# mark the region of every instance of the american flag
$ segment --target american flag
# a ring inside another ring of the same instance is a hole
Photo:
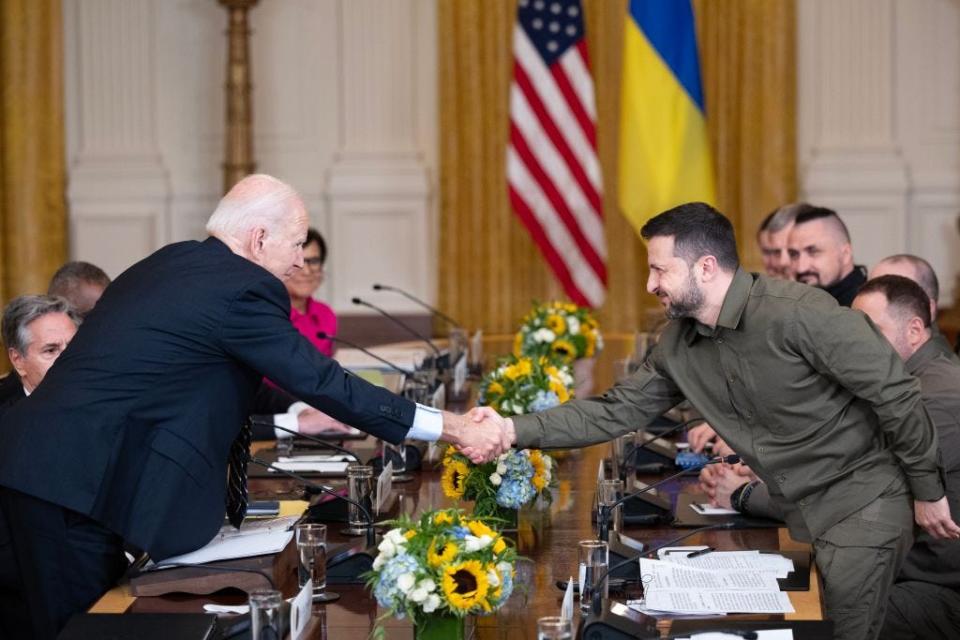
[[[578,304],[596,307],[602,304],[606,291],[606,246],[603,223],[601,171],[596,151],[596,112],[593,82],[590,74],[582,8],[580,0],[518,0],[518,17],[514,32],[514,75],[510,93],[510,141],[507,152],[507,176],[513,209],[526,227],[569,297]]]

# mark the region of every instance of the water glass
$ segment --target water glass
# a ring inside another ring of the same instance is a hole
[[[618,479],[609,480],[605,479],[600,484],[599,504],[608,506],[613,504],[623,496],[624,486],[622,481]],[[611,523],[610,530],[617,532],[622,531],[623,523],[623,506],[621,503],[608,512]],[[600,514],[598,511],[598,526],[600,521]]]
[[[581,610],[586,611],[590,609],[595,588],[599,588],[601,592],[601,598],[605,600],[608,596],[609,590],[609,581],[605,577],[609,564],[609,551],[607,542],[597,540],[583,540],[579,543],[579,577]],[[596,582],[603,577],[603,584],[597,587]]]
[[[372,508],[372,498],[374,482],[374,473],[371,465],[350,464],[347,469],[348,496],[350,500],[365,506],[369,512]],[[351,535],[363,535],[371,525],[366,516],[357,506],[348,503],[348,528],[345,532]]]
[[[573,640],[572,621],[560,617],[542,617],[537,620],[537,640]]]
[[[253,640],[281,640],[281,613],[282,597],[280,592],[272,589],[254,590],[249,595],[249,601],[252,637]]]
[[[301,590],[308,581],[312,582],[313,602],[329,602],[338,598],[337,594],[329,594],[325,593],[326,585],[326,539],[327,527],[323,524],[301,522],[295,525],[295,532],[298,555],[298,569],[299,585]]]

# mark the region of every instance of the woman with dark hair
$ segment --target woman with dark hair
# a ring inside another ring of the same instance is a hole
[[[334,312],[329,306],[313,298],[314,293],[324,280],[324,265],[327,255],[327,246],[322,236],[315,228],[309,228],[303,249],[304,265],[284,282],[291,299],[291,323],[320,351],[328,356],[332,356],[334,351],[332,341],[318,338],[319,331],[332,336],[337,333],[337,320]]]

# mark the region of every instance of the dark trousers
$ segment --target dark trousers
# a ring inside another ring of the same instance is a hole
[[[891,589],[913,540],[913,511],[910,495],[903,480],[898,478],[875,501],[841,521],[822,534],[814,541],[815,559],[823,579],[826,617],[834,622],[834,640],[873,640],[878,637],[885,614]]]
[[[26,616],[12,629],[3,629],[13,639],[54,640],[71,616],[86,610],[117,582],[127,567],[121,538],[84,515],[10,489],[0,487],[0,510],[6,520],[13,554],[0,554],[0,561],[17,564],[13,569],[19,578],[20,595],[26,606]],[[11,567],[2,567],[0,575],[10,575]]]
[[[895,584],[891,592],[883,627],[880,636],[880,640],[955,640],[960,637],[960,591],[943,586],[919,581],[906,581]]]

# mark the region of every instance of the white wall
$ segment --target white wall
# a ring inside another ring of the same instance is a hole
[[[906,252],[920,255],[932,262],[941,282],[941,304],[949,307],[960,294],[954,290],[960,265],[960,235],[957,223],[960,198],[960,4],[956,0],[799,0],[798,6],[799,138],[802,198],[835,208],[850,227],[856,261],[870,265],[892,253]]]
[[[331,250],[327,266],[328,280],[319,293],[341,311],[358,312],[348,300],[358,294],[396,311],[416,311],[403,298],[369,291],[374,280],[403,287],[429,300],[435,299],[436,83],[435,0],[263,0],[250,13],[254,89],[255,153],[259,169],[291,182],[305,197],[313,222],[325,235]],[[214,0],[63,0],[64,11],[69,189],[72,255],[101,265],[113,276],[167,242],[203,238],[203,225],[220,195],[223,144],[226,11]]]

